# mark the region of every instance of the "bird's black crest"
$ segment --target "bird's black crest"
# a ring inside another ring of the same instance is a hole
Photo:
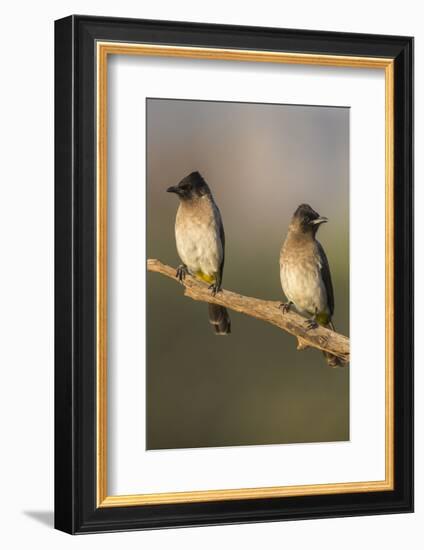
[[[317,231],[321,224],[326,222],[329,220],[325,217],[320,215],[315,211],[307,204],[301,204],[297,209],[294,214],[292,220],[292,227],[296,228],[304,233],[315,235]]]
[[[188,200],[193,199],[207,195],[211,194],[209,187],[206,182],[202,176],[198,171],[194,171],[185,177],[179,182],[177,186],[171,187],[167,191],[175,193],[183,200]]]
[[[302,222],[309,223],[310,221],[318,219],[320,217],[318,213],[312,209],[310,205],[306,204],[301,204],[297,209],[294,214],[294,217],[300,219]]]
[[[207,185],[204,179],[201,174],[197,171],[194,171],[182,179],[179,183],[179,187],[183,187],[188,185],[192,187],[198,187],[202,186]]]

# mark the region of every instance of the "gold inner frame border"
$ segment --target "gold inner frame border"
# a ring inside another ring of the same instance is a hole
[[[245,50],[157,45],[150,44],[97,41],[96,46],[97,76],[96,98],[97,102],[97,175],[96,179],[97,197],[97,252],[96,256],[97,292],[96,378],[97,382],[96,439],[97,507],[140,506],[144,505],[201,502],[281,497],[384,491],[394,490],[394,266],[394,60],[390,58],[380,58]],[[121,495],[109,496],[107,490],[107,184],[107,64],[109,55],[129,55],[257,62],[380,69],[385,71],[385,252],[385,295],[386,301],[385,328],[385,480],[372,481],[249,488]]]

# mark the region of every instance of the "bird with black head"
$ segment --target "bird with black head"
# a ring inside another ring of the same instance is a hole
[[[183,178],[176,186],[169,187],[167,191],[176,194],[179,198],[179,204],[176,217],[175,228],[175,234],[177,250],[182,263],[177,270],[177,276],[181,281],[187,273],[207,283],[213,295],[221,290],[225,255],[225,235],[221,215],[208,185],[200,173],[196,171]],[[217,335],[225,335],[231,333],[231,323],[227,308],[214,304],[208,304],[209,316],[209,321]]]
[[[334,292],[328,259],[322,246],[315,236],[320,226],[329,220],[325,217],[320,215],[307,204],[301,204],[296,210],[291,220],[286,238],[282,246],[280,254],[280,278],[283,291],[289,302],[282,305],[282,311],[286,312],[293,304],[298,312],[308,317],[306,324],[308,329],[316,328],[318,324],[335,331],[332,319],[334,312]],[[341,365],[341,361],[334,355],[324,352],[328,366],[336,367]]]

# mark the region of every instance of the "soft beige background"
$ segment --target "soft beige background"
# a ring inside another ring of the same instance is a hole
[[[224,272],[224,287],[249,295],[270,299],[282,299],[278,264],[279,252],[291,215],[299,203],[306,202],[331,220],[319,231],[319,238],[326,250],[332,271],[336,305],[334,320],[339,332],[349,333],[349,109],[312,106],[273,105],[149,99],[147,106],[148,189],[147,194],[147,254],[172,265],[180,263],[175,248],[174,227],[177,199],[164,191],[194,169],[199,170],[208,182],[222,213],[226,235],[226,260]],[[312,350],[297,353],[294,338],[265,323],[231,312],[233,333],[227,338],[214,337],[207,320],[207,306],[183,297],[181,287],[157,274],[149,274],[147,286],[148,305],[147,320],[147,445],[149,449],[347,440],[349,436],[349,369],[328,369],[320,352]]]

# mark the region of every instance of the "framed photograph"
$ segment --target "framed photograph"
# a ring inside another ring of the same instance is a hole
[[[413,38],[403,37],[76,16],[70,16],[55,23],[55,304],[55,527],[72,534],[125,530],[405,512],[413,511]]]

